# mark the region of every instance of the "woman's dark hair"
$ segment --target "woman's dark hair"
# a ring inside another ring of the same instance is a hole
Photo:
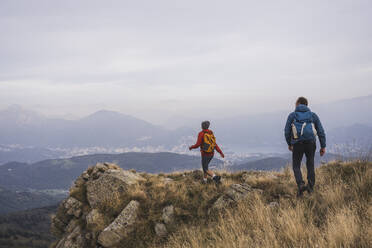
[[[210,125],[210,122],[208,121],[203,121],[201,124],[202,129],[208,129]]]
[[[296,104],[302,104],[308,106],[308,100],[304,97],[299,97],[296,102]]]

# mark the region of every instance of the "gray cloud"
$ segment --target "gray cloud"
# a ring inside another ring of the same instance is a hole
[[[233,115],[286,108],[297,95],[306,95],[316,103],[372,93],[372,41],[371,20],[372,2],[365,0],[351,1],[199,1],[19,1],[4,0],[0,2],[0,108],[15,103],[37,108],[48,114],[56,113],[82,115],[100,108],[108,108],[160,122],[174,115],[201,116],[200,106],[206,102],[214,102],[203,108],[214,115]]]

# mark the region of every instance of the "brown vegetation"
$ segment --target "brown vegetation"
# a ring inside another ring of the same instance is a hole
[[[202,171],[196,171],[157,175],[132,172],[141,177],[140,182],[128,186],[120,197],[120,201],[104,201],[103,208],[98,205],[97,211],[102,214],[102,225],[88,225],[85,217],[80,218],[79,224],[84,235],[88,233],[93,237],[97,237],[108,223],[112,223],[121,209],[134,200],[138,202],[139,209],[133,230],[114,247],[137,247],[187,248],[230,247],[234,248],[259,247],[372,247],[372,163],[358,161],[354,162],[335,162],[324,165],[316,170],[317,181],[315,191],[310,195],[306,193],[303,198],[296,198],[296,186],[290,167],[280,172],[260,172],[256,171],[233,173],[219,171],[223,179],[221,184],[217,185],[213,182],[202,184]],[[211,211],[213,204],[234,184],[243,184],[253,189],[240,202],[232,201],[231,205],[222,210]],[[166,224],[167,235],[156,235],[155,227],[160,228],[164,221],[163,210],[171,205],[174,210],[173,220]],[[85,195],[85,186],[71,191],[72,195],[77,197],[83,205],[82,213],[92,213]],[[96,245],[96,238],[91,238],[89,244]],[[94,170],[102,168],[97,165]]]
[[[250,183],[254,186],[262,188],[264,192],[263,196],[257,195],[242,202],[235,208],[230,209],[219,215],[216,220],[210,220],[205,226],[203,222],[199,224],[185,225],[174,233],[164,247],[170,248],[207,247],[350,247],[372,247],[372,207],[371,203],[372,189],[372,163],[354,162],[344,163],[334,162],[317,169],[317,185],[314,193],[301,199],[296,199],[294,193],[295,186],[293,178],[288,168],[275,178],[264,176],[253,177]],[[267,203],[276,199],[280,204],[276,207],[270,207]]]

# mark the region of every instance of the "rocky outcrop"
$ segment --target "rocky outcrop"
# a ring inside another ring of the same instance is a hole
[[[134,225],[137,218],[137,214],[139,206],[139,202],[135,201],[131,201],[113,222],[101,232],[98,238],[98,242],[105,247],[112,247],[116,245],[127,236],[130,232],[134,230]]]
[[[88,169],[78,178],[70,189],[70,196],[61,203],[57,211],[56,215],[52,217],[52,221],[51,232],[60,239],[53,246],[57,248],[74,248],[95,247],[99,244],[105,247],[114,247],[134,229],[134,225],[137,219],[137,212],[139,208],[139,203],[135,201],[128,202],[127,195],[131,187],[144,180],[141,176],[133,172],[123,170],[113,164],[106,163],[97,165]]]
[[[103,212],[113,212],[113,214],[119,213],[122,208],[126,195],[130,186],[137,183],[143,179],[142,177],[129,171],[125,171],[120,169],[105,169],[104,165],[100,165],[100,167],[98,167],[97,178],[96,180],[89,180],[87,183],[87,199],[91,207],[95,209],[99,209]]]
[[[156,175],[124,170],[113,164],[105,163],[89,168],[78,177],[70,189],[70,195],[60,205],[55,215],[52,219],[52,232],[58,239],[52,248],[90,248],[153,247],[152,244],[160,244],[166,241],[168,236],[175,232],[178,228],[184,224],[198,221],[212,211],[218,211],[228,207],[251,196],[255,193],[261,193],[260,189],[252,188],[247,182],[241,183],[246,178],[240,177],[233,177],[219,185],[210,184],[204,185],[200,184],[203,175],[201,171],[196,171],[177,173],[170,175]],[[277,208],[278,203],[272,203],[267,207]]]
[[[262,190],[253,188],[247,184],[232,184],[226,191],[223,195],[219,197],[213,205],[209,212],[223,209],[231,205],[232,204],[245,199],[251,195],[253,193],[262,193]]]

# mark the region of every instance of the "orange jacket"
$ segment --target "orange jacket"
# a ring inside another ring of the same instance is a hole
[[[191,149],[195,149],[199,147],[200,147],[201,155],[204,156],[212,156],[214,155],[214,151],[210,153],[208,153],[202,150],[201,147],[202,144],[204,139],[204,133],[207,132],[213,134],[213,132],[212,131],[208,129],[204,129],[203,131],[199,132],[196,144],[195,144],[189,148]],[[221,154],[222,157],[223,153],[221,149],[219,147],[217,143],[216,144],[215,150]]]

